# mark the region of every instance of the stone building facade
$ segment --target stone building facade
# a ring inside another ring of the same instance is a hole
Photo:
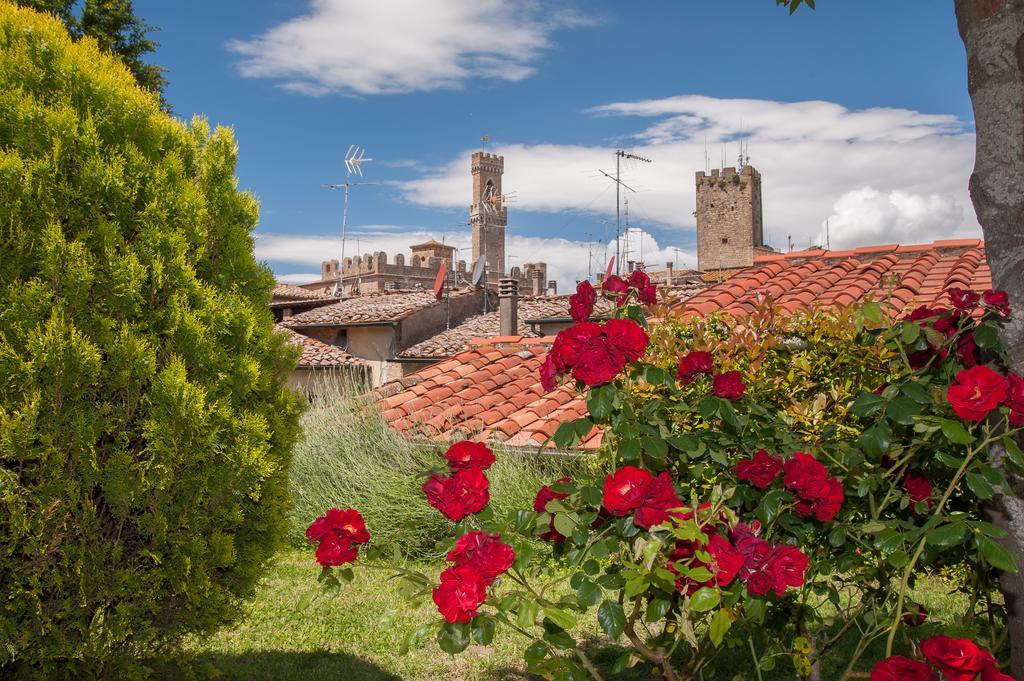
[[[696,173],[696,213],[698,252],[698,269],[705,272],[750,267],[757,256],[773,253],[773,249],[764,244],[760,173],[752,165],[745,165],[738,171],[733,167],[712,170],[709,175],[702,171]]]
[[[301,285],[306,289],[328,294],[363,295],[392,290],[432,289],[442,261],[448,263],[449,286],[453,288],[470,283],[474,264],[482,254],[485,260],[485,283],[496,289],[499,279],[507,277],[518,280],[520,290],[531,295],[543,295],[557,292],[555,281],[548,281],[547,265],[542,262],[529,262],[509,268],[507,275],[505,238],[508,216],[502,192],[503,156],[482,152],[472,154],[471,167],[473,186],[470,213],[472,261],[455,261],[456,248],[432,239],[424,243],[411,246],[411,256],[407,262],[405,254],[395,254],[390,262],[387,254],[381,252],[346,258],[342,264],[336,259],[321,261],[321,280]],[[344,281],[344,292],[336,290],[340,281]]]

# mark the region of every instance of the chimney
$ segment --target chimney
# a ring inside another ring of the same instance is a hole
[[[557,296],[557,280],[550,280],[547,282],[548,292],[548,296]]]
[[[542,273],[539,269],[534,269],[530,271],[531,287],[531,294],[534,296],[542,296],[544,293],[544,283]]]
[[[499,336],[518,336],[518,280],[511,278],[502,278],[499,283],[499,299],[498,303],[499,317]]]
[[[630,260],[628,261],[627,262],[627,271],[630,272],[634,271],[636,263],[636,261]]]
[[[672,286],[673,282],[673,276],[674,272],[673,271],[674,267],[672,262],[668,262],[666,265],[666,285]]]

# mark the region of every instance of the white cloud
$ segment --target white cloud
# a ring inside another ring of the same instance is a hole
[[[964,208],[949,197],[936,194],[925,195],[896,190],[884,193],[871,187],[866,187],[845,193],[834,205],[834,211],[828,220],[828,236],[822,231],[817,242],[824,245],[827,237],[833,249],[847,248],[870,243],[914,243],[931,240],[931,234],[938,232],[946,236],[965,236],[975,234],[976,230],[965,227]]]
[[[560,292],[571,290],[577,281],[604,271],[609,258],[615,253],[615,243],[588,243],[561,238],[533,237],[510,235],[506,242],[506,254],[512,256],[510,262],[513,267],[541,258],[548,264],[548,278],[557,280]],[[255,252],[257,260],[268,261],[279,268],[283,265],[300,266],[318,270],[323,259],[340,258],[341,245],[339,237],[312,235],[259,234],[256,239]],[[469,231],[440,233],[414,228],[400,234],[388,234],[357,228],[346,244],[346,256],[384,251],[392,262],[395,254],[404,253],[408,262],[410,245],[432,238],[440,239],[460,249],[458,257],[468,262],[472,259]],[[669,260],[681,268],[694,267],[697,261],[694,253],[663,247],[650,234],[635,228],[620,240],[621,261],[644,259],[651,271],[663,269]],[[319,274],[303,272],[298,274],[280,275],[279,279],[293,283],[303,283],[319,279]]]
[[[713,167],[719,167],[724,148],[726,165],[735,165],[740,135],[748,140],[751,163],[762,172],[766,238],[782,249],[789,235],[800,249],[817,240],[824,220],[831,215],[841,215],[836,204],[850,193],[871,186],[891,197],[894,209],[886,229],[850,229],[849,245],[895,240],[924,241],[980,233],[966,188],[974,157],[974,134],[955,116],[927,114],[904,109],[876,108],[857,112],[827,101],[794,102],[683,96],[657,100],[614,103],[590,110],[591,115],[656,117],[632,135],[634,153],[653,159],[653,163],[626,162],[622,177],[637,193],[627,193],[632,213],[643,221],[689,230],[694,228],[695,189],[693,172],[704,169],[706,152]],[[614,184],[597,170],[614,171],[614,147],[547,144],[504,144],[494,150],[506,157],[505,191],[516,191],[515,202],[510,205],[510,222],[514,225],[517,211],[578,211],[606,217],[614,215]],[[404,184],[407,199],[425,206],[449,208],[464,207],[470,194],[469,150],[435,174]],[[873,202],[846,200],[842,224],[871,224],[871,214],[856,215],[857,210],[869,211]]]
[[[285,89],[314,96],[334,92],[363,95],[399,93],[456,88],[475,78],[517,81],[533,75],[538,57],[551,47],[551,33],[558,29],[593,24],[595,20],[568,10],[550,9],[533,0],[421,0],[312,0],[308,13],[285,22],[247,40],[230,41],[228,48],[240,55],[239,70],[246,77],[278,79]]]

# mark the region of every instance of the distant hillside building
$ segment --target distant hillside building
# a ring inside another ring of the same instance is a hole
[[[743,165],[739,172],[733,167],[711,170],[710,176],[702,171],[696,173],[696,220],[698,248],[698,269],[705,272],[738,269],[752,266],[757,256],[771,254],[776,251],[764,243],[763,230],[761,175],[752,165]]]
[[[542,262],[529,262],[509,268],[507,275],[505,236],[507,224],[507,209],[502,191],[503,156],[478,151],[472,155],[471,168],[473,183],[472,203],[469,210],[472,246],[472,258],[470,262],[455,259],[456,248],[434,240],[411,246],[411,257],[407,263],[405,254],[394,254],[392,263],[384,252],[345,258],[342,264],[336,259],[322,261],[320,281],[303,284],[302,288],[328,295],[341,293],[345,296],[363,295],[403,289],[432,289],[442,261],[447,262],[450,275],[449,286],[453,288],[470,282],[474,264],[482,254],[485,261],[486,283],[496,289],[499,279],[508,277],[516,279],[521,290],[532,295],[542,295],[556,290],[555,282],[547,280],[547,265]],[[344,292],[337,290],[340,281],[344,281]]]

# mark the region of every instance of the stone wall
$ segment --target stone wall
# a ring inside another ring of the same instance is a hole
[[[764,252],[761,195],[761,177],[759,172],[748,164],[738,172],[732,167],[711,171],[710,176],[702,172],[696,172],[696,207],[698,250],[698,268],[703,271],[748,267],[752,265],[754,257]]]

